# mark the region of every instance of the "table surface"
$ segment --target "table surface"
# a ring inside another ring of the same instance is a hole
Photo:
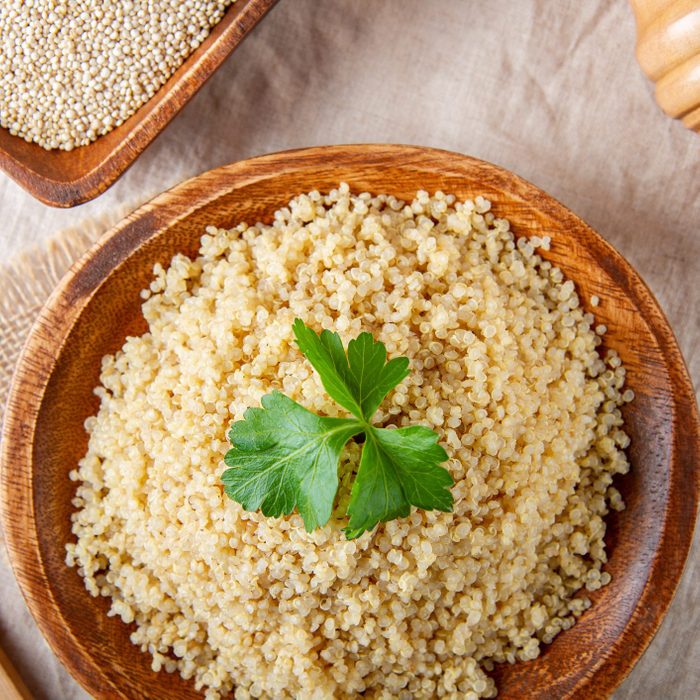
[[[180,181],[212,167],[262,153],[310,145],[359,142],[395,142],[441,147],[479,157],[507,167],[551,193],[590,223],[632,263],[652,289],[673,326],[697,387],[700,374],[700,137],[663,115],[654,104],[652,86],[645,80],[634,59],[635,28],[632,14],[625,0],[533,0],[476,2],[465,0],[391,0],[370,3],[352,0],[283,0],[116,185],[96,201],[71,210],[52,210],[34,200],[4,175],[0,175],[0,262],[46,241],[62,229],[100,218],[111,218],[126,205],[135,206]],[[614,697],[618,700],[689,700],[698,696],[700,685],[700,549],[697,531],[694,547],[674,603],[651,646]],[[5,558],[0,564],[0,639],[38,699],[73,700],[87,697],[52,656],[26,610]]]

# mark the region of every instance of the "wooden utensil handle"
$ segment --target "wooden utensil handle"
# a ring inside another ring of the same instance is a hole
[[[33,697],[25,685],[21,677],[14,666],[9,659],[2,648],[0,648],[0,697],[3,700],[33,700]]]
[[[667,114],[682,121],[687,127],[700,132],[700,0],[630,0],[637,22],[637,58],[645,74],[656,83],[656,101]]]

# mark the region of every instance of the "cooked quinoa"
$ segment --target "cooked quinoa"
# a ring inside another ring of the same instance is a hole
[[[149,100],[218,23],[233,0],[121,0],[114,2],[99,0],[0,0],[0,126],[30,142],[34,142],[47,149],[69,150],[87,144],[121,124]]]
[[[158,264],[142,309],[150,330],[102,361],[99,414],[86,420],[90,449],[70,477],[78,483],[72,527],[77,541],[67,545],[67,563],[77,568],[91,594],[111,597],[111,613],[132,624],[131,640],[153,656],[152,666],[191,678],[209,697],[322,699],[331,698],[494,698],[498,689],[488,674],[495,662],[529,661],[591,604],[584,594],[610,582],[605,565],[605,514],[624,507],[612,476],[628,471],[620,406],[633,395],[623,389],[625,371],[614,351],[600,358],[594,317],[582,309],[573,283],[536,252],[549,247],[548,238],[514,237],[505,219],[495,218],[483,197],[458,203],[450,194],[419,192],[410,204],[388,196],[354,195],[343,185],[328,194],[300,195],[275,214],[273,224],[206,230],[197,259],[176,254],[167,269]],[[366,330],[386,344],[389,356],[408,355],[413,373],[384,401],[377,418],[383,424],[421,423],[437,431],[448,454],[455,504],[453,513],[415,511],[408,517],[387,523],[351,542],[341,532],[350,479],[360,450],[351,442],[342,461],[337,514],[326,527],[307,534],[297,514],[275,520],[247,511],[224,495],[220,483],[229,425],[276,388],[315,412],[339,416],[339,410],[293,342],[292,321],[297,316],[316,329],[336,329],[344,343]]]

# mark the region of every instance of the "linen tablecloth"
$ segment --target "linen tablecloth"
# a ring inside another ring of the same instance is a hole
[[[397,142],[446,148],[479,157],[507,167],[535,183],[573,209],[622,252],[648,283],[670,319],[697,387],[700,369],[700,137],[664,116],[654,104],[652,86],[645,80],[634,59],[635,29],[632,14],[625,0],[490,0],[282,0],[175,120],[113,188],[93,202],[71,210],[53,210],[37,202],[6,177],[0,175],[0,259],[3,263],[48,241],[63,228],[106,226],[128,205],[136,205],[185,178],[215,166],[262,153],[309,145],[357,142]],[[698,537],[674,603],[654,642],[615,696],[616,700],[694,700],[700,692],[700,552]],[[0,568],[0,639],[38,699],[73,700],[87,697],[55,659],[28,614],[3,552]]]

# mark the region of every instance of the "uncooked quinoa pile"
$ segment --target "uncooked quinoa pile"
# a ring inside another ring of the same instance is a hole
[[[609,583],[604,542],[606,512],[624,507],[612,476],[628,471],[620,406],[633,395],[623,390],[624,370],[614,351],[601,360],[597,350],[604,328],[582,309],[572,281],[537,254],[550,240],[512,236],[507,220],[495,218],[483,197],[457,204],[453,196],[420,192],[408,205],[390,196],[352,195],[344,184],[328,194],[301,195],[275,214],[273,225],[240,226],[230,231],[208,228],[196,260],[177,254],[166,270],[158,264],[142,308],[150,331],[127,339],[121,352],[103,359],[99,413],[87,421],[89,451],[71,476],[78,484],[67,563],[77,568],[91,594],[111,597],[111,614],[133,625],[132,641],[153,656],[153,668],[179,672],[215,699],[234,689],[235,698],[418,698],[473,699],[497,695],[489,672],[495,662],[529,660],[590,605],[584,594]],[[337,416],[339,410],[293,342],[292,323],[297,316],[313,327],[338,331],[344,343],[366,330],[387,345],[389,356],[408,355],[413,373],[386,399],[377,417],[382,424],[422,423],[437,431],[448,453],[455,505],[453,513],[414,511],[409,517],[387,523],[351,542],[341,532],[348,485],[360,448],[350,443],[343,458],[336,516],[323,528],[307,534],[297,514],[275,520],[247,511],[224,495],[220,482],[229,426],[275,388],[317,413]]]
[[[226,8],[234,0],[127,0],[115,2],[100,0],[1,0],[0,5],[0,126],[30,142],[35,142],[47,149],[70,149],[87,144],[116,127],[137,111],[166,81],[222,18]]]

